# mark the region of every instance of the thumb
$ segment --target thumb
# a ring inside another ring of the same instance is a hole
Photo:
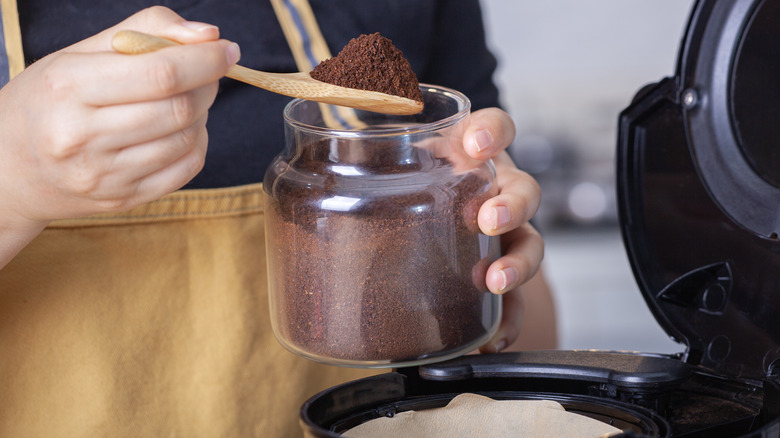
[[[190,44],[218,40],[220,34],[217,26],[207,23],[188,21],[170,9],[162,6],[152,6],[136,13],[114,26],[69,47],[65,51],[78,52],[112,51],[111,40],[116,33],[121,30],[133,30],[169,39],[184,44]]]

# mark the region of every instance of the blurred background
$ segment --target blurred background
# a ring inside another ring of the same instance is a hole
[[[547,244],[544,264],[557,304],[562,349],[604,349],[667,353],[683,351],[685,347],[670,340],[651,315],[634,280],[618,228],[615,200],[615,159],[618,115],[642,86],[674,74],[678,49],[693,0],[482,0],[489,44],[499,61],[496,80],[502,91],[503,104],[517,124],[517,138],[510,151],[519,167],[534,175],[542,186],[543,201],[536,220]]]

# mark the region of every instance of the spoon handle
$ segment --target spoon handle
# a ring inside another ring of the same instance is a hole
[[[166,47],[181,45],[180,43],[164,38],[129,30],[124,30],[119,32],[112,38],[112,47],[118,52],[125,54],[142,54],[156,51]],[[243,70],[238,74],[246,76],[250,69],[242,67],[238,70]],[[231,77],[232,69],[226,76]],[[233,67],[241,67],[236,65]]]
[[[180,44],[171,40],[139,32],[128,30],[124,30],[119,32],[112,38],[112,47],[118,52],[126,54],[140,54],[152,52],[166,47],[175,46]]]
[[[297,73],[279,73],[261,72],[238,65],[233,65],[229,70],[226,76],[236,80],[281,94],[296,96],[297,87],[289,81],[298,81],[313,82],[308,74],[303,72]],[[129,30],[118,31],[112,41],[112,47],[118,52],[126,54],[140,54],[152,52],[167,47],[180,45],[180,43],[164,38]]]
[[[306,99],[324,103],[389,114],[408,115],[415,114],[423,110],[423,103],[402,97],[373,91],[361,90],[339,86],[315,80],[307,72],[287,73],[264,72],[251,69],[238,65],[233,65],[225,76],[269,91],[291,97]],[[112,41],[112,46],[118,52],[126,54],[141,54],[180,44],[171,40],[134,31],[124,30],[117,32]]]

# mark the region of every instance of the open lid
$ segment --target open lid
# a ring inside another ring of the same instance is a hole
[[[680,50],[676,75],[641,89],[620,116],[617,161],[619,211],[623,237],[637,282],[654,316],[671,337],[688,346],[684,360],[730,378],[756,382],[780,374],[780,172],[780,2],[774,0],[700,0],[695,3]]]

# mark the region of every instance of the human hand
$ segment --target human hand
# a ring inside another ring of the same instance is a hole
[[[217,93],[218,81],[239,58],[238,45],[220,39],[217,27],[201,23],[189,22],[162,6],[141,11],[106,31],[48,56],[31,65],[0,91],[0,184],[4,188],[0,196],[0,208],[19,222],[42,224],[54,219],[78,217],[101,212],[125,210],[160,197],[181,187],[202,168],[207,144],[206,122],[208,110]],[[111,37],[120,29],[133,29],[188,43],[149,54],[130,56],[118,54],[111,49]]]
[[[0,90],[0,203],[0,269],[52,220],[87,216],[95,213],[125,210],[160,197],[184,185],[202,168],[207,144],[206,122],[208,109],[216,96],[218,81],[239,58],[238,45],[219,39],[218,28],[203,23],[189,22],[162,6],[140,11],[121,23],[94,36],[43,58],[30,66]],[[169,38],[187,44],[144,55],[130,56],[118,54],[111,49],[111,37],[121,29],[137,30]]]
[[[478,224],[482,232],[488,235],[500,235],[503,255],[489,266],[486,275],[486,284],[491,293],[504,294],[502,319],[498,331],[490,341],[481,348],[481,352],[497,352],[512,344],[518,336],[523,318],[523,303],[519,288],[537,274],[543,257],[544,245],[542,238],[529,222],[538,209],[541,199],[541,188],[530,175],[518,169],[506,151],[515,137],[515,126],[508,114],[496,108],[488,108],[474,112],[464,135],[464,150],[470,157],[481,160],[493,159],[496,169],[496,177],[499,193],[481,206],[478,215]]]

